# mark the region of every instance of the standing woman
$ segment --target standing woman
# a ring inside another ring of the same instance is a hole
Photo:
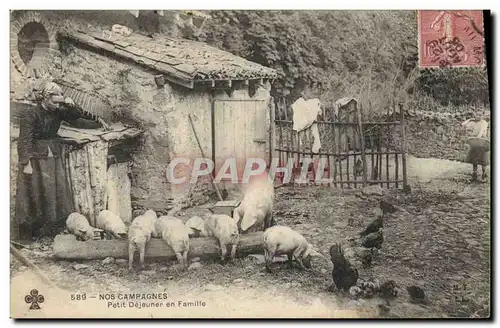
[[[489,157],[490,143],[488,135],[488,123],[484,118],[484,114],[476,113],[473,118],[470,118],[461,124],[466,128],[468,137],[469,149],[466,159],[466,162],[473,165],[473,170],[472,179],[477,181],[477,168],[480,164],[482,168],[482,180],[486,179],[486,168],[489,164]]]
[[[63,225],[68,215],[75,210],[72,194],[65,171],[62,145],[57,139],[57,134],[62,121],[83,128],[92,128],[107,127],[103,121],[95,122],[85,119],[84,114],[75,108],[74,103],[70,98],[64,98],[62,90],[55,82],[47,82],[37,96],[39,104],[32,110],[25,110],[20,119],[20,130],[18,142],[19,167],[18,171],[15,214],[17,227],[14,231],[14,238],[22,240],[54,235]]]

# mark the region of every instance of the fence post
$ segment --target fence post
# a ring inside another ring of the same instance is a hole
[[[405,134],[405,127],[404,112],[403,103],[399,103],[400,115],[400,125],[402,142],[401,146],[402,150],[402,155],[403,177],[403,191],[405,191],[409,190],[409,188],[407,178],[407,168],[406,155]]]
[[[365,139],[363,126],[362,119],[362,110],[361,105],[358,107],[356,103],[356,108],[358,119],[358,124],[360,133],[361,149],[362,154],[361,154],[363,165],[363,187],[365,187],[367,183],[367,167],[365,149]]]

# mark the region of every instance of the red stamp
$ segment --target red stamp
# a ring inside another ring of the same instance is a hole
[[[419,46],[419,64],[421,68],[444,67],[467,67],[482,66],[484,63],[484,46],[483,13],[479,10],[422,10],[418,12]]]

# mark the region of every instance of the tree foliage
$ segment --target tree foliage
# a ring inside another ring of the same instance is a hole
[[[273,84],[272,95],[285,96],[292,102],[300,95],[320,97],[323,102],[330,104],[341,97],[350,96],[357,97],[365,107],[383,108],[422,94],[430,96],[443,105],[476,103],[478,99],[487,99],[487,79],[483,70],[419,70],[418,63],[417,20],[415,11],[268,11],[247,10],[243,11],[210,11],[212,18],[207,22],[202,33],[195,38],[237,55],[277,70],[280,78]]]

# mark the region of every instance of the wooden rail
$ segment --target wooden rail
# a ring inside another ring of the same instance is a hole
[[[313,140],[311,129],[299,132],[292,130],[293,123],[291,115],[291,110],[283,99],[278,99],[275,108],[273,132],[275,138],[274,149],[279,157],[280,167],[287,166],[289,161],[293,162],[294,172],[293,176],[298,176],[297,172],[303,171],[300,166],[302,158],[311,158],[313,162],[308,170],[313,172],[313,181],[316,174],[316,170],[320,169],[326,178],[332,178],[332,182],[335,188],[339,184],[341,188],[354,186],[354,188],[371,184],[379,184],[383,187],[399,186],[401,182],[406,189],[407,183],[407,169],[405,151],[404,111],[401,103],[399,107],[400,115],[390,115],[387,110],[387,121],[376,121],[362,122],[362,109],[356,105],[353,111],[347,113],[348,119],[339,120],[335,114],[331,115],[325,107],[322,108],[322,120],[315,121],[320,131],[322,147],[317,153],[312,151]],[[358,176],[360,163],[362,167],[362,173]],[[398,135],[400,136],[400,140],[393,139]],[[399,128],[399,133],[393,133]],[[403,178],[399,179],[401,172]]]

